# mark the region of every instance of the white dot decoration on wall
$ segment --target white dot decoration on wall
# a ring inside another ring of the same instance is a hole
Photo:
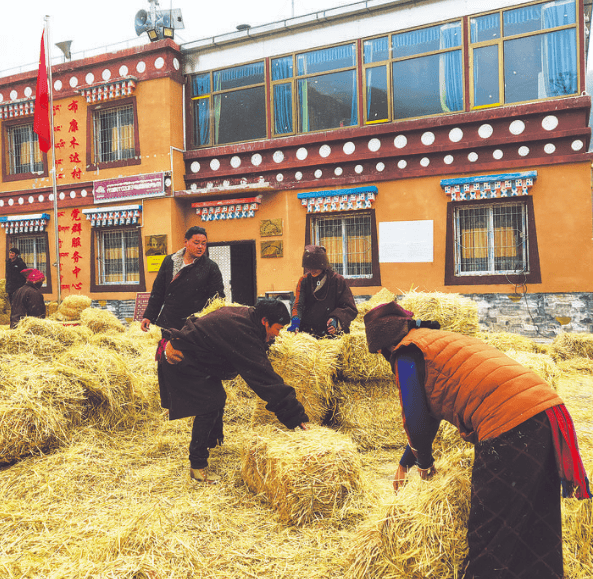
[[[59,199],[62,200],[66,199],[65,198],[65,193],[63,192],[62,191],[59,195]]]
[[[160,69],[164,67],[165,63],[165,62],[164,58],[160,57],[159,57],[155,60],[155,64],[154,64],[156,69]]]
[[[252,165],[257,166],[258,166],[262,163],[263,159],[261,155],[262,154],[257,153],[252,155],[251,160]]]
[[[85,77],[85,81],[87,84],[91,84],[93,83],[95,78],[93,73],[91,72],[89,72]]]
[[[71,88],[75,88],[78,84],[78,80],[76,76],[72,76],[69,81],[69,84]]]
[[[0,200],[0,207],[3,207],[4,205],[4,201],[2,200]]]
[[[542,121],[542,126],[545,130],[550,131],[556,129],[559,123],[559,122],[558,118],[554,115],[547,115]]]
[[[11,100],[16,100],[18,96],[18,94],[16,90],[13,90],[10,92],[10,96]]]
[[[82,189],[84,190],[81,190],[81,197],[85,198],[86,197],[88,193],[87,193],[86,189]]]
[[[146,65],[144,61],[139,61],[136,66],[136,68],[137,72],[142,73],[146,70]]]
[[[378,162],[376,166],[376,170],[379,172],[381,172],[385,170],[385,164],[382,162]]]
[[[40,203],[44,201],[44,197],[43,195],[39,195],[38,198],[38,200]]]
[[[28,201],[30,204],[34,202],[34,198],[33,196],[29,196],[28,199]]]
[[[48,200],[51,202],[53,202],[54,198],[53,192],[52,195],[51,193],[48,197]]]
[[[0,93],[0,102],[3,102],[4,98],[2,93]]]
[[[8,205],[11,206],[14,204],[14,201],[11,197],[8,201]]]
[[[354,143],[351,141],[347,142],[343,145],[343,151],[346,155],[350,155],[354,153],[356,148]]]
[[[298,171],[295,174],[295,179],[298,181],[302,180],[303,175],[302,172]]]
[[[336,167],[334,170],[334,174],[337,176],[341,176],[343,174],[343,170],[342,167]]]
[[[456,143],[462,140],[463,136],[463,132],[461,128],[456,127],[456,128],[451,129],[449,133],[449,138],[451,142],[455,142]]]
[[[195,161],[191,163],[190,168],[193,173],[197,173],[199,172],[201,167],[199,162],[197,161]]]
[[[104,69],[102,72],[102,79],[106,81],[108,81],[111,77],[111,71],[108,69]]]
[[[359,164],[355,166],[355,171],[357,174],[361,174],[363,171],[363,166]]]
[[[29,97],[31,96],[33,92],[31,88],[32,87],[26,87],[24,91],[24,95],[27,97]]]
[[[478,130],[478,134],[482,139],[486,139],[491,137],[493,133],[493,127],[489,124],[485,124],[481,125]]]
[[[284,179],[284,177],[282,173],[278,173],[280,174],[277,174],[276,179],[278,182],[282,182]]]
[[[525,156],[529,155],[530,150],[529,147],[525,146],[521,146],[518,150],[518,154],[521,156],[525,157]]]
[[[468,155],[468,160],[473,163],[474,161],[475,163],[478,159],[478,154],[475,152],[470,152]]]
[[[62,81],[58,79],[54,83],[54,90],[59,91],[61,90],[63,86]]]
[[[76,193],[74,190],[70,192],[70,196],[73,200],[76,196]]]
[[[18,200],[19,205],[23,205],[24,203],[24,198],[20,197]]]
[[[583,148],[584,144],[582,140],[576,140],[571,144],[571,148],[575,151],[579,151]]]
[[[119,75],[121,76],[125,76],[128,74],[129,70],[127,66],[126,65],[122,65],[119,69]]]
[[[433,132],[427,131],[421,136],[421,142],[426,146],[432,145],[435,141],[435,136]]]
[[[503,151],[499,149],[497,149],[493,152],[492,156],[493,154],[494,159],[499,160],[503,158]]]
[[[176,58],[173,59],[173,64],[175,69],[178,70],[180,69],[180,61]]]
[[[420,161],[420,165],[423,167],[425,167],[429,166],[430,162],[430,159],[427,157],[423,157]]]
[[[509,131],[514,135],[519,135],[523,133],[525,129],[525,123],[521,120],[516,120],[511,123],[509,127]]]
[[[544,147],[544,149],[545,153],[549,154],[553,154],[556,150],[556,146],[552,143],[547,143]]]
[[[455,158],[451,155],[446,155],[443,160],[445,164],[449,165],[453,163],[454,159]]]
[[[322,177],[323,173],[321,169],[316,169],[314,173],[314,176],[318,179]]]
[[[279,163],[281,163],[284,159],[284,153],[280,150],[278,150],[273,153],[273,161],[278,164]]]
[[[235,168],[235,169],[239,168],[241,164],[241,160],[239,156],[233,156],[230,161],[231,167]]]
[[[210,161],[210,167],[213,171],[217,171],[220,167],[220,161],[217,159],[215,158]]]
[[[306,159],[308,155],[308,152],[306,148],[302,147],[297,150],[296,155],[297,159],[302,161]]]
[[[372,152],[377,152],[381,147],[381,141],[377,138],[373,138],[369,140],[368,145],[368,149]]]
[[[403,159],[398,161],[397,165],[399,169],[405,169],[407,166],[407,161]]]
[[[404,135],[397,135],[394,139],[394,146],[399,149],[400,149],[404,148],[407,144],[407,137]]]
[[[324,158],[328,158],[331,153],[331,148],[329,145],[325,144],[320,147],[319,151],[319,155]]]

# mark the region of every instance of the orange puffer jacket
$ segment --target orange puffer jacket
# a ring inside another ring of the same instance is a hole
[[[451,332],[421,328],[411,330],[395,349],[414,344],[422,351],[425,362],[425,390],[430,413],[437,419],[444,419],[456,426],[465,440],[472,443],[496,437],[548,408],[564,403],[561,398],[541,377],[493,347],[478,339]]]

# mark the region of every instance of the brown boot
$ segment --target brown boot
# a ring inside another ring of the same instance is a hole
[[[190,467],[190,478],[200,483],[212,484],[216,484],[220,482],[220,476],[208,472],[207,468],[201,469],[194,469]]]

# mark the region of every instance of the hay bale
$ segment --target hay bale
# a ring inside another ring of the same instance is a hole
[[[91,306],[92,301],[90,297],[82,295],[70,295],[65,297],[57,309],[57,313],[65,320],[79,320],[82,312],[83,311]]]
[[[73,326],[65,326],[61,323],[53,320],[36,318],[37,317],[26,317],[20,320],[15,330],[16,333],[20,333],[26,335],[32,335],[41,336],[55,340],[67,346],[86,341],[85,335]]]
[[[547,382],[551,386],[556,389],[560,375],[558,368],[551,356],[545,354],[541,354],[521,351],[509,350],[505,354],[515,360],[524,366],[532,370]]]
[[[282,331],[269,350],[268,356],[275,371],[284,379],[285,383],[295,388],[297,397],[304,407],[311,422],[320,424],[331,406],[333,395],[334,377],[337,372],[339,361],[340,341],[336,339],[317,339],[306,333],[295,333]],[[279,428],[283,428],[274,415],[265,409],[265,402],[258,398],[252,418],[252,425],[273,424]]]
[[[0,325],[9,326],[10,324],[10,315],[8,314],[2,313],[4,314],[0,314]]]
[[[0,329],[0,354],[5,355],[29,355],[31,359],[38,358],[44,361],[51,361],[57,355],[66,349],[66,344],[45,336],[25,334],[8,328]]]
[[[396,300],[395,294],[386,288],[382,288],[380,291],[375,294],[368,300],[357,305],[358,313],[358,317],[362,317],[372,309],[378,306]]]
[[[471,299],[458,294],[437,292],[419,292],[412,290],[399,300],[400,305],[405,309],[413,312],[416,319],[439,321],[442,330],[457,332],[470,336],[476,336],[479,330],[478,305]]]
[[[135,340],[140,340],[144,342],[149,342],[153,343],[155,347],[162,337],[161,328],[155,324],[151,324],[148,332],[144,332],[141,328],[141,322],[133,321],[128,326],[126,330],[126,335]]]
[[[581,357],[577,356],[566,360],[558,361],[557,366],[559,371],[566,374],[580,373],[589,374],[593,374],[593,359]]]
[[[344,334],[339,338],[341,346],[340,355],[340,369],[342,377],[348,381],[387,380],[394,376],[390,365],[382,355],[369,352],[366,338],[366,334],[364,329],[353,329],[350,334]]]
[[[325,428],[312,426],[310,430],[287,432],[270,427],[253,432],[244,442],[241,454],[241,471],[243,479],[251,490],[266,497],[282,521],[299,525],[319,519],[343,519],[350,505],[362,492],[362,467],[356,448],[349,438]]]
[[[357,382],[338,381],[335,388],[336,398],[336,407],[333,417],[332,425],[336,427],[339,432],[349,435],[359,448],[363,450],[372,450],[380,448],[395,448],[403,450],[407,444],[407,437],[403,427],[399,392],[393,378],[379,381]]]
[[[80,385],[70,380],[50,364],[37,361],[28,353],[4,357],[0,363],[0,450],[0,464],[12,463],[27,456],[44,454],[67,442],[73,429],[80,425],[82,419],[84,395]]]
[[[556,336],[550,347],[550,352],[555,360],[566,360],[575,357],[579,357],[593,359],[593,334],[587,333],[572,333],[564,332]]]
[[[113,313],[106,309],[88,308],[81,312],[80,316],[80,320],[82,324],[91,329],[95,333],[120,332],[125,332],[125,327]]]
[[[89,341],[93,345],[110,350],[114,351],[125,357],[134,358],[143,355],[146,350],[147,345],[137,341],[132,337],[125,334],[106,334],[100,333],[98,334],[93,334]],[[154,352],[152,352],[153,356],[154,358]]]
[[[520,351],[535,353],[544,353],[541,345],[529,338],[518,334],[507,332],[479,332],[476,337],[495,347],[501,351],[506,352],[509,350]]]
[[[458,577],[467,551],[467,520],[469,515],[470,499],[472,450],[464,450],[450,455],[441,462],[437,461],[438,474],[429,481],[422,481],[415,468],[409,475],[406,484],[396,493],[391,506],[380,508],[370,521],[355,537],[346,557],[346,579],[366,579],[370,577],[380,577],[384,579],[398,579],[402,577],[414,579]]]
[[[206,315],[223,307],[245,307],[245,305],[233,302],[227,302],[225,298],[221,298],[217,296],[210,299],[202,310],[192,315],[196,317],[202,317]]]

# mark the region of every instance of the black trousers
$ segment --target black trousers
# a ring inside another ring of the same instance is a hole
[[[224,406],[223,408],[204,414],[195,416],[192,429],[192,436],[189,448],[189,458],[192,469],[202,469],[208,467],[209,449],[213,448],[223,443],[223,422]]]

